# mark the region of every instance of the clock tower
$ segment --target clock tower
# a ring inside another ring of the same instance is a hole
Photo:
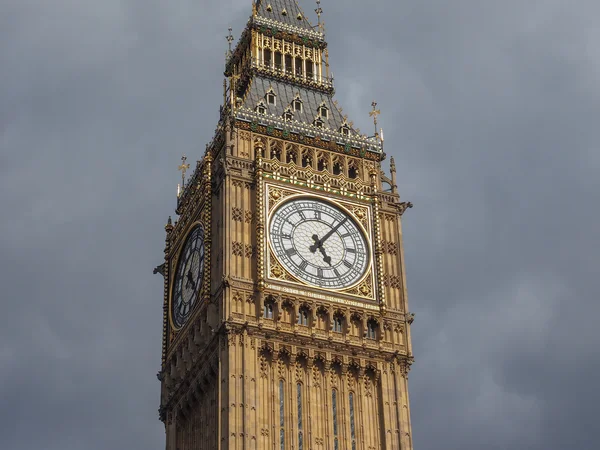
[[[259,0],[252,2],[252,13],[234,49],[230,33],[225,71],[224,98],[215,135],[186,181],[186,161],[180,167],[184,175],[177,202],[178,221],[166,223],[165,263],[155,270],[164,276],[164,311],[159,418],[165,423],[167,450],[338,450],[413,449],[407,379],[412,358],[410,330],[413,316],[408,309],[400,217],[412,205],[399,199],[393,158],[389,177],[382,171],[383,133],[377,127],[377,105],[373,102],[374,135],[363,135],[344,114],[336,101],[317,0],[318,25],[313,28],[295,0]]]

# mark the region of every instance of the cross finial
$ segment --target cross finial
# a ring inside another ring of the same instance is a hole
[[[182,164],[177,168],[182,172],[182,187],[184,186],[185,182],[185,176],[187,169],[191,168],[190,167],[190,164],[186,164],[187,158],[184,154],[181,159],[182,160]]]
[[[380,110],[376,109],[377,105],[377,102],[373,101],[372,104],[371,103],[373,109],[372,110],[369,114],[372,118],[373,117],[375,129],[375,135],[379,134],[378,133],[377,124],[377,116],[381,114]]]

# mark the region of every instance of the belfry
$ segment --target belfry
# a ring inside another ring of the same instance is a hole
[[[258,0],[252,3],[252,13],[236,46],[230,31],[225,71],[224,97],[215,134],[195,168],[182,159],[182,183],[177,192],[177,221],[167,220],[164,263],[155,270],[164,276],[163,332],[159,415],[166,428],[166,450],[412,450],[412,442],[407,377],[413,359],[410,330],[413,316],[408,309],[401,225],[401,216],[412,204],[400,201],[396,185],[396,168],[392,158],[389,177],[382,170],[384,136],[377,123],[377,103],[371,105],[375,128],[373,135],[362,134],[343,113],[334,96],[319,0],[317,6],[318,26],[311,25],[295,0]]]

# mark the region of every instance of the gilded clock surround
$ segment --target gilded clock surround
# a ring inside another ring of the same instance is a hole
[[[165,426],[167,450],[217,449],[332,450],[413,449],[407,376],[413,360],[410,329],[414,316],[408,309],[401,217],[412,204],[400,201],[396,186],[396,168],[392,158],[390,177],[382,171],[383,141],[377,132],[372,136],[361,135],[333,100],[334,89],[322,27],[312,28],[294,0],[258,1],[253,3],[253,13],[235,49],[228,52],[223,104],[215,135],[178,196],[175,223],[169,218],[166,229],[164,276],[163,341],[160,373],[161,391],[159,415]],[[351,214],[371,243],[369,268],[360,282],[347,289],[324,289],[304,284],[279,267],[269,247],[269,216],[280,203],[299,196],[312,196],[329,201]],[[171,288],[179,254],[188,234],[198,222],[205,228],[205,267],[202,293],[186,324],[176,330],[170,318]],[[284,114],[289,102],[298,97],[303,100],[302,112],[296,110],[292,121]],[[324,104],[329,111],[320,123],[315,118]],[[263,115],[256,109],[261,100],[269,111]],[[277,96],[274,103],[268,103],[267,93]],[[276,66],[279,51],[283,66]],[[294,56],[289,66],[284,55]]]
[[[269,255],[265,277],[268,281],[273,282],[285,281],[294,284],[299,288],[309,291],[314,289],[334,292],[359,297],[363,300],[375,301],[373,262],[373,251],[369,252],[367,271],[349,287],[334,289],[309,285],[299,279],[284,268],[269,245],[269,233],[267,228],[264,252]],[[273,213],[279,205],[285,202],[300,198],[307,198],[322,199],[310,191],[306,191],[271,183],[265,183],[266,215],[268,223]],[[362,204],[355,201],[353,202],[342,199],[332,198],[328,201],[347,213],[356,222],[364,236],[372,240],[372,217],[369,203]]]

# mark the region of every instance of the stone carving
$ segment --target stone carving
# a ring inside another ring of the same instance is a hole
[[[242,209],[237,207],[233,207],[232,210],[232,218],[233,220],[238,222],[242,222],[243,218],[243,213]]]
[[[244,254],[244,244],[237,242],[234,241],[232,244],[232,253],[237,256],[243,256]]]

